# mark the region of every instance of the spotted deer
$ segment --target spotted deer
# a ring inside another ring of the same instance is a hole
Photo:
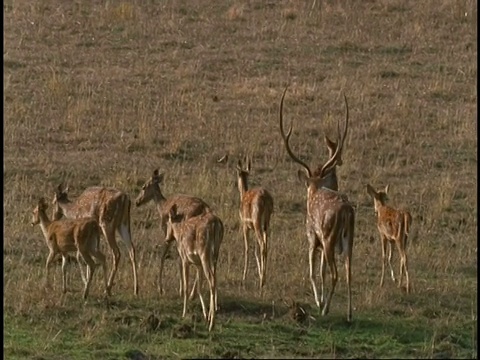
[[[343,254],[345,258],[345,265],[348,296],[347,313],[347,321],[352,321],[351,286],[351,263],[353,247],[355,215],[354,209],[347,196],[332,189],[332,175],[343,147],[348,127],[348,105],[346,97],[344,97],[346,108],[345,128],[339,136],[335,151],[324,164],[313,172],[308,165],[297,157],[290,148],[289,141],[293,129],[291,125],[286,135],[283,126],[283,104],[288,85],[284,91],[280,103],[279,117],[280,123],[280,130],[287,153],[293,161],[302,166],[303,170],[298,170],[298,177],[307,186],[307,202],[306,229],[309,246],[309,275],[314,294],[315,302],[319,308],[323,303],[322,315],[326,315],[329,311],[331,301],[337,281],[338,276],[335,255],[335,250],[339,254]],[[318,249],[320,253],[320,261],[321,295],[319,300],[314,275],[315,261],[315,253]],[[324,294],[324,279],[327,264],[331,274],[331,289],[325,301]]]
[[[184,215],[179,214],[177,205],[173,204],[169,210],[166,235],[166,241],[176,240],[177,249],[181,259],[182,267],[182,272],[183,318],[186,315],[189,272],[189,265],[193,265],[196,267],[198,280],[197,291],[201,303],[203,314],[209,326],[209,331],[213,330],[215,314],[217,307],[217,294],[216,271],[220,246],[224,235],[224,227],[222,222],[219,217],[210,212],[194,217],[186,219]],[[201,285],[204,276],[207,281],[210,294],[210,302],[208,314],[205,305],[201,292]]]
[[[250,229],[254,231],[256,239],[256,243],[254,247],[254,252],[256,260],[259,277],[259,285],[260,289],[264,287],[265,283],[268,251],[268,239],[270,224],[270,219],[272,215],[274,204],[272,195],[267,190],[262,187],[258,187],[249,189],[248,184],[248,178],[251,168],[251,160],[247,157],[244,164],[239,159],[236,167],[238,188],[240,196],[240,210],[239,212],[243,230],[244,246],[244,262],[243,281],[245,281],[248,267],[249,251],[249,244],[248,237]]]
[[[66,278],[67,272],[66,265],[68,253],[72,252],[76,252],[76,256],[81,272],[82,279],[85,285],[82,298],[86,299],[88,295],[90,286],[96,265],[92,257],[96,259],[102,266],[106,293],[109,294],[107,279],[107,273],[105,256],[99,249],[100,234],[101,230],[96,220],[92,218],[72,219],[64,219],[53,221],[50,220],[46,212],[48,205],[43,197],[41,197],[33,211],[31,226],[35,226],[39,223],[49,251],[49,253],[46,263],[46,269],[45,286],[48,286],[49,280],[49,269],[56,255],[61,254],[62,258],[62,275],[63,293],[67,293],[67,287]],[[82,267],[81,258],[87,263],[87,273],[85,277]]]
[[[407,294],[410,290],[406,248],[407,250],[408,237],[412,222],[412,216],[408,211],[398,210],[386,205],[389,184],[385,187],[384,191],[377,191],[369,184],[367,184],[367,193],[373,198],[375,212],[377,216],[377,227],[380,237],[382,248],[382,270],[380,282],[380,286],[383,286],[384,279],[387,245],[389,249],[388,260],[392,280],[396,282],[393,268],[391,264],[393,243],[395,244],[399,253],[400,259],[400,271],[398,287],[402,286],[403,275],[405,275]]]
[[[59,219],[63,216],[70,219],[76,219],[88,217],[92,217],[97,220],[104,236],[113,254],[113,267],[110,274],[108,282],[108,290],[110,291],[113,286],[121,255],[115,236],[116,231],[120,235],[121,239],[126,246],[129,254],[133,275],[134,294],[138,296],[138,289],[136,255],[135,248],[132,240],[130,216],[131,202],[129,196],[125,193],[114,188],[100,187],[90,187],[84,190],[82,194],[73,201],[68,198],[68,188],[60,184],[55,192],[53,202],[54,207],[53,212],[53,220]]]
[[[211,212],[210,206],[200,198],[182,194],[178,194],[165,198],[161,190],[160,185],[163,180],[164,175],[159,173],[159,169],[155,169],[152,176],[146,181],[142,187],[140,192],[135,201],[137,208],[151,201],[155,203],[158,212],[160,217],[160,227],[164,236],[166,236],[167,224],[170,208],[175,205],[178,213],[187,219],[206,213]],[[161,255],[159,277],[159,291],[163,294],[163,286],[162,282],[164,261],[173,241],[164,241],[161,247]],[[196,281],[190,294],[194,295]],[[180,280],[180,294],[182,291],[182,280]]]

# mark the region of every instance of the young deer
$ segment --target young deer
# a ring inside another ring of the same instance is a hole
[[[250,189],[248,187],[248,178],[251,167],[251,162],[247,156],[246,163],[246,167],[244,168],[241,160],[238,160],[237,168],[237,174],[238,188],[240,195],[240,219],[242,224],[245,249],[244,256],[244,262],[243,281],[245,281],[247,275],[249,251],[248,236],[249,230],[253,230],[256,236],[255,253],[259,277],[259,284],[260,290],[265,284],[268,247],[268,238],[270,219],[273,212],[273,198],[267,190],[261,187]],[[260,259],[258,255],[258,250],[260,253]]]
[[[186,219],[211,212],[209,205],[201,199],[196,197],[180,194],[174,195],[168,198],[164,197],[161,191],[160,184],[163,179],[163,174],[160,174],[158,169],[155,169],[150,179],[148,179],[142,187],[140,192],[135,202],[137,207],[139,207],[153,200],[157,208],[160,218],[160,227],[165,237],[167,229],[167,224],[170,208],[175,205],[178,213]],[[159,277],[159,287],[160,293],[163,293],[162,275],[163,271],[164,261],[172,242],[166,241],[162,244]],[[182,281],[180,278],[180,293],[182,293]],[[194,294],[196,281],[192,290],[191,298]]]
[[[46,213],[48,206],[44,198],[41,198],[33,211],[31,226],[39,224],[44,235],[49,250],[49,254],[46,263],[46,278],[45,285],[48,286],[49,278],[49,268],[57,254],[61,254],[62,258],[62,271],[63,293],[67,292],[66,277],[66,266],[67,256],[69,252],[77,252],[77,261],[80,267],[82,279],[85,286],[83,294],[83,299],[87,298],[91,282],[96,265],[92,258],[92,256],[102,264],[106,292],[109,296],[109,289],[107,283],[107,274],[105,256],[99,249],[100,233],[100,228],[96,220],[92,218],[72,219],[63,219],[54,221],[50,221]],[[87,265],[87,276],[84,275],[80,259],[83,258]]]
[[[63,216],[70,219],[76,219],[88,217],[92,217],[97,220],[104,235],[113,254],[113,268],[109,276],[108,285],[109,290],[112,288],[120,259],[121,255],[115,237],[115,232],[118,232],[129,253],[133,273],[134,289],[134,294],[138,296],[138,289],[135,248],[132,241],[130,218],[131,201],[127,194],[119,190],[113,188],[99,187],[89,187],[78,197],[72,202],[68,197],[68,187],[59,184],[53,200],[53,220],[59,219]]]
[[[345,127],[343,133],[339,135],[337,148],[324,165],[312,173],[308,165],[293,154],[289,144],[289,139],[292,133],[292,125],[286,135],[283,128],[283,102],[288,87],[286,87],[281,98],[279,115],[280,119],[280,131],[288,154],[292,160],[302,166],[305,171],[298,170],[298,177],[307,185],[307,205],[306,228],[309,245],[309,271],[316,304],[319,308],[323,303],[322,315],[327,315],[337,281],[338,274],[335,258],[335,250],[340,254],[345,254],[345,265],[348,296],[347,315],[347,321],[352,321],[351,288],[351,263],[353,247],[355,214],[353,207],[345,195],[332,189],[332,175],[343,147],[348,127],[348,104],[345,96],[346,112]],[[315,253],[318,248],[321,254],[320,258],[321,296],[319,301],[314,277],[315,259]],[[325,302],[324,293],[325,261],[330,269],[332,286]]]
[[[391,264],[392,252],[392,243],[395,243],[400,256],[400,273],[398,287],[402,287],[403,273],[405,273],[406,283],[406,290],[408,294],[410,290],[406,250],[407,246],[409,232],[412,222],[412,215],[407,211],[397,210],[390,207],[386,206],[387,196],[389,185],[385,187],[384,191],[375,191],[371,185],[367,183],[367,193],[373,198],[375,211],[377,216],[377,227],[379,232],[382,245],[382,270],[380,286],[383,286],[385,269],[385,265],[387,244],[389,248],[388,263],[390,269],[392,280],[396,282],[394,271]]]
[[[201,303],[203,314],[209,326],[209,331],[213,330],[215,314],[217,307],[217,299],[216,268],[220,246],[224,235],[224,227],[222,221],[215,215],[211,212],[187,219],[182,215],[178,213],[177,205],[173,204],[169,211],[167,224],[166,241],[176,240],[177,248],[182,264],[182,272],[183,318],[186,314],[188,285],[189,275],[189,264],[196,266],[198,280],[197,291]],[[207,313],[203,298],[201,293],[202,275],[207,279],[210,293],[210,299],[209,312]]]

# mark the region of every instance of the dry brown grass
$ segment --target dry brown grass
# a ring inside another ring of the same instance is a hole
[[[477,92],[477,3],[469,0],[386,1],[235,1],[91,2],[46,0],[34,2],[22,0],[4,3],[4,313],[9,319],[27,317],[38,320],[39,339],[54,337],[65,322],[79,317],[82,345],[116,332],[107,318],[132,309],[161,307],[180,314],[177,265],[167,263],[165,279],[172,279],[164,301],[156,291],[158,222],[153,206],[132,210],[133,238],[138,247],[140,300],[130,295],[130,272],[125,251],[122,258],[113,297],[125,305],[106,314],[95,308],[76,312],[67,303],[56,304],[58,289],[46,293],[41,284],[46,256],[40,234],[29,227],[30,212],[38,196],[52,197],[54,185],[67,180],[74,196],[91,185],[115,186],[135,197],[144,181],[157,166],[166,173],[164,194],[187,193],[204,198],[225,222],[226,234],[219,261],[219,298],[251,301],[259,308],[287,299],[314,304],[307,275],[307,243],[304,229],[305,189],[296,179],[297,165],[290,161],[283,148],[277,122],[279,100],[285,84],[291,84],[285,100],[284,119],[295,124],[291,145],[309,164],[316,165],[327,158],[323,135],[335,135],[336,121],[344,116],[342,92],[348,96],[351,114],[350,127],[343,156],[344,164],[338,171],[340,188],[354,201],[357,214],[353,264],[353,320],[370,318],[426,324],[425,347],[412,353],[365,349],[365,356],[429,356],[442,351],[451,356],[466,356],[466,349],[476,353],[476,337],[456,342],[447,336],[450,328],[471,329],[472,315],[476,320],[477,200],[476,108]],[[214,163],[226,151],[234,161],[248,152],[253,159],[253,183],[266,187],[275,198],[266,292],[262,298],[256,293],[253,275],[245,290],[240,285],[243,246],[238,221],[238,200],[233,166]],[[409,247],[409,265],[413,294],[404,295],[387,280],[383,289],[378,287],[381,254],[372,206],[364,188],[367,182],[378,188],[390,183],[391,204],[411,210],[415,235]],[[329,316],[320,322],[343,316],[346,292],[342,271]],[[298,356],[353,356],[332,346]],[[296,355],[278,350],[243,350],[246,356]],[[20,357],[21,338],[11,338],[4,346],[12,356]],[[219,312],[218,324],[226,333],[230,319],[243,318]],[[54,339],[39,352],[47,356],[55,353]],[[183,355],[200,353],[203,345],[192,346]],[[94,284],[90,296],[100,298],[100,284]],[[166,347],[156,351],[165,356],[179,350]],[[5,331],[14,332],[16,322],[8,320]],[[100,316],[92,326],[88,316]]]

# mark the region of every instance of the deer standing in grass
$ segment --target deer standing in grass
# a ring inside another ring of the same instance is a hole
[[[98,187],[89,187],[79,196],[72,202],[68,197],[68,187],[59,184],[53,200],[54,207],[53,212],[53,217],[55,221],[63,216],[70,219],[76,219],[88,217],[92,217],[97,220],[111,250],[113,254],[113,267],[108,280],[108,290],[110,291],[114,283],[114,279],[117,272],[121,254],[115,238],[115,233],[118,232],[128,251],[132,267],[134,287],[134,294],[138,296],[138,288],[135,247],[132,241],[130,217],[131,202],[129,196],[125,193],[114,188]]]
[[[91,282],[96,266],[92,257],[102,264],[105,288],[108,295],[107,273],[105,256],[99,249],[100,234],[101,230],[96,220],[92,218],[72,219],[63,219],[54,221],[50,221],[46,212],[48,206],[44,198],[41,198],[34,209],[31,224],[33,226],[40,224],[41,229],[45,238],[49,250],[49,254],[46,263],[46,276],[45,285],[48,286],[49,280],[49,269],[56,255],[61,253],[62,259],[62,273],[63,293],[67,292],[66,273],[66,265],[68,252],[77,252],[76,258],[80,268],[82,279],[85,285],[83,294],[83,298],[86,299],[88,295]],[[81,258],[87,263],[87,273],[85,277],[82,267]]]
[[[380,286],[383,286],[385,269],[386,254],[387,246],[389,248],[388,263],[390,269],[392,281],[396,282],[394,271],[391,264],[393,242],[395,244],[400,256],[400,271],[398,287],[402,286],[403,275],[405,275],[406,283],[406,290],[408,294],[410,289],[406,250],[407,246],[409,232],[412,222],[412,215],[407,211],[397,210],[385,204],[388,199],[387,195],[389,188],[388,184],[383,191],[377,191],[369,184],[367,184],[367,193],[373,198],[375,211],[377,218],[377,226],[380,236],[382,247],[382,271],[381,275]]]
[[[260,290],[265,284],[268,249],[268,240],[270,221],[274,205],[272,195],[265,189],[261,187],[257,187],[252,189],[248,189],[248,177],[250,173],[251,163],[247,156],[246,163],[245,169],[241,160],[238,160],[237,167],[237,174],[238,188],[240,195],[240,219],[242,224],[245,249],[244,256],[244,262],[243,281],[245,281],[247,273],[248,265],[249,251],[248,234],[251,229],[255,232],[256,240],[255,248],[254,252],[256,260],[259,277],[259,284]]]
[[[338,187],[334,171],[343,147],[348,127],[348,104],[345,96],[346,114],[344,131],[339,136],[335,151],[323,166],[312,172],[308,165],[293,154],[289,144],[289,140],[292,133],[292,125],[286,135],[283,126],[283,102],[288,87],[286,87],[281,98],[279,115],[280,119],[280,131],[288,154],[292,160],[303,167],[304,171],[298,170],[298,178],[307,185],[307,204],[306,227],[309,249],[309,273],[316,304],[319,308],[323,303],[322,315],[326,315],[329,311],[331,301],[337,281],[338,276],[335,255],[335,250],[339,254],[344,254],[348,296],[347,313],[347,321],[352,321],[351,288],[351,263],[353,247],[355,215],[354,208],[348,200],[347,196],[331,188],[332,186]],[[320,261],[321,295],[319,300],[314,276],[315,262],[315,253],[318,249],[320,253]],[[324,279],[327,264],[331,274],[331,289],[325,300],[324,293]]]
[[[140,192],[135,202],[137,207],[139,207],[153,200],[155,204],[160,217],[160,226],[164,236],[166,236],[167,228],[167,223],[170,209],[174,204],[179,215],[182,215],[184,219],[188,219],[200,215],[211,212],[210,206],[200,198],[182,194],[173,195],[168,198],[164,197],[161,190],[160,185],[163,179],[163,174],[160,174],[158,169],[155,169],[152,176],[145,183],[142,187]],[[163,286],[162,281],[164,261],[172,242],[166,240],[162,245],[162,250],[161,254],[159,278],[159,287],[160,293],[163,293]],[[193,297],[195,289],[195,282],[190,296]],[[182,293],[182,280],[180,280],[180,293]]]
[[[169,210],[166,235],[166,241],[176,240],[177,248],[182,264],[182,272],[183,318],[186,314],[189,273],[189,265],[191,264],[195,266],[197,270],[197,292],[199,296],[202,308],[203,314],[209,326],[209,331],[213,330],[215,314],[217,307],[217,299],[216,268],[220,246],[224,235],[224,227],[222,221],[215,215],[211,212],[187,219],[182,215],[178,213],[177,205],[173,204]],[[203,277],[207,278],[210,294],[210,302],[208,314],[207,313],[203,298],[201,292],[201,288]]]

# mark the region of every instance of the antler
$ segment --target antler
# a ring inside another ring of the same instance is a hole
[[[337,158],[341,152],[343,148],[344,142],[347,134],[349,117],[349,111],[347,99],[344,93],[344,98],[346,109],[346,113],[345,124],[343,134],[340,134],[340,125],[337,121],[338,140],[337,147],[334,153],[330,159],[324,164],[320,171],[319,176],[322,177],[330,170],[330,168],[334,166],[337,160]]]
[[[289,145],[289,139],[292,133],[293,127],[292,125],[291,125],[287,134],[285,135],[284,129],[283,126],[283,104],[285,95],[288,88],[287,84],[283,93],[280,104],[279,116],[280,120],[280,131],[288,154],[291,158],[293,160],[297,163],[304,167],[307,172],[309,177],[311,177],[312,173],[310,169],[307,164],[294,155]]]

